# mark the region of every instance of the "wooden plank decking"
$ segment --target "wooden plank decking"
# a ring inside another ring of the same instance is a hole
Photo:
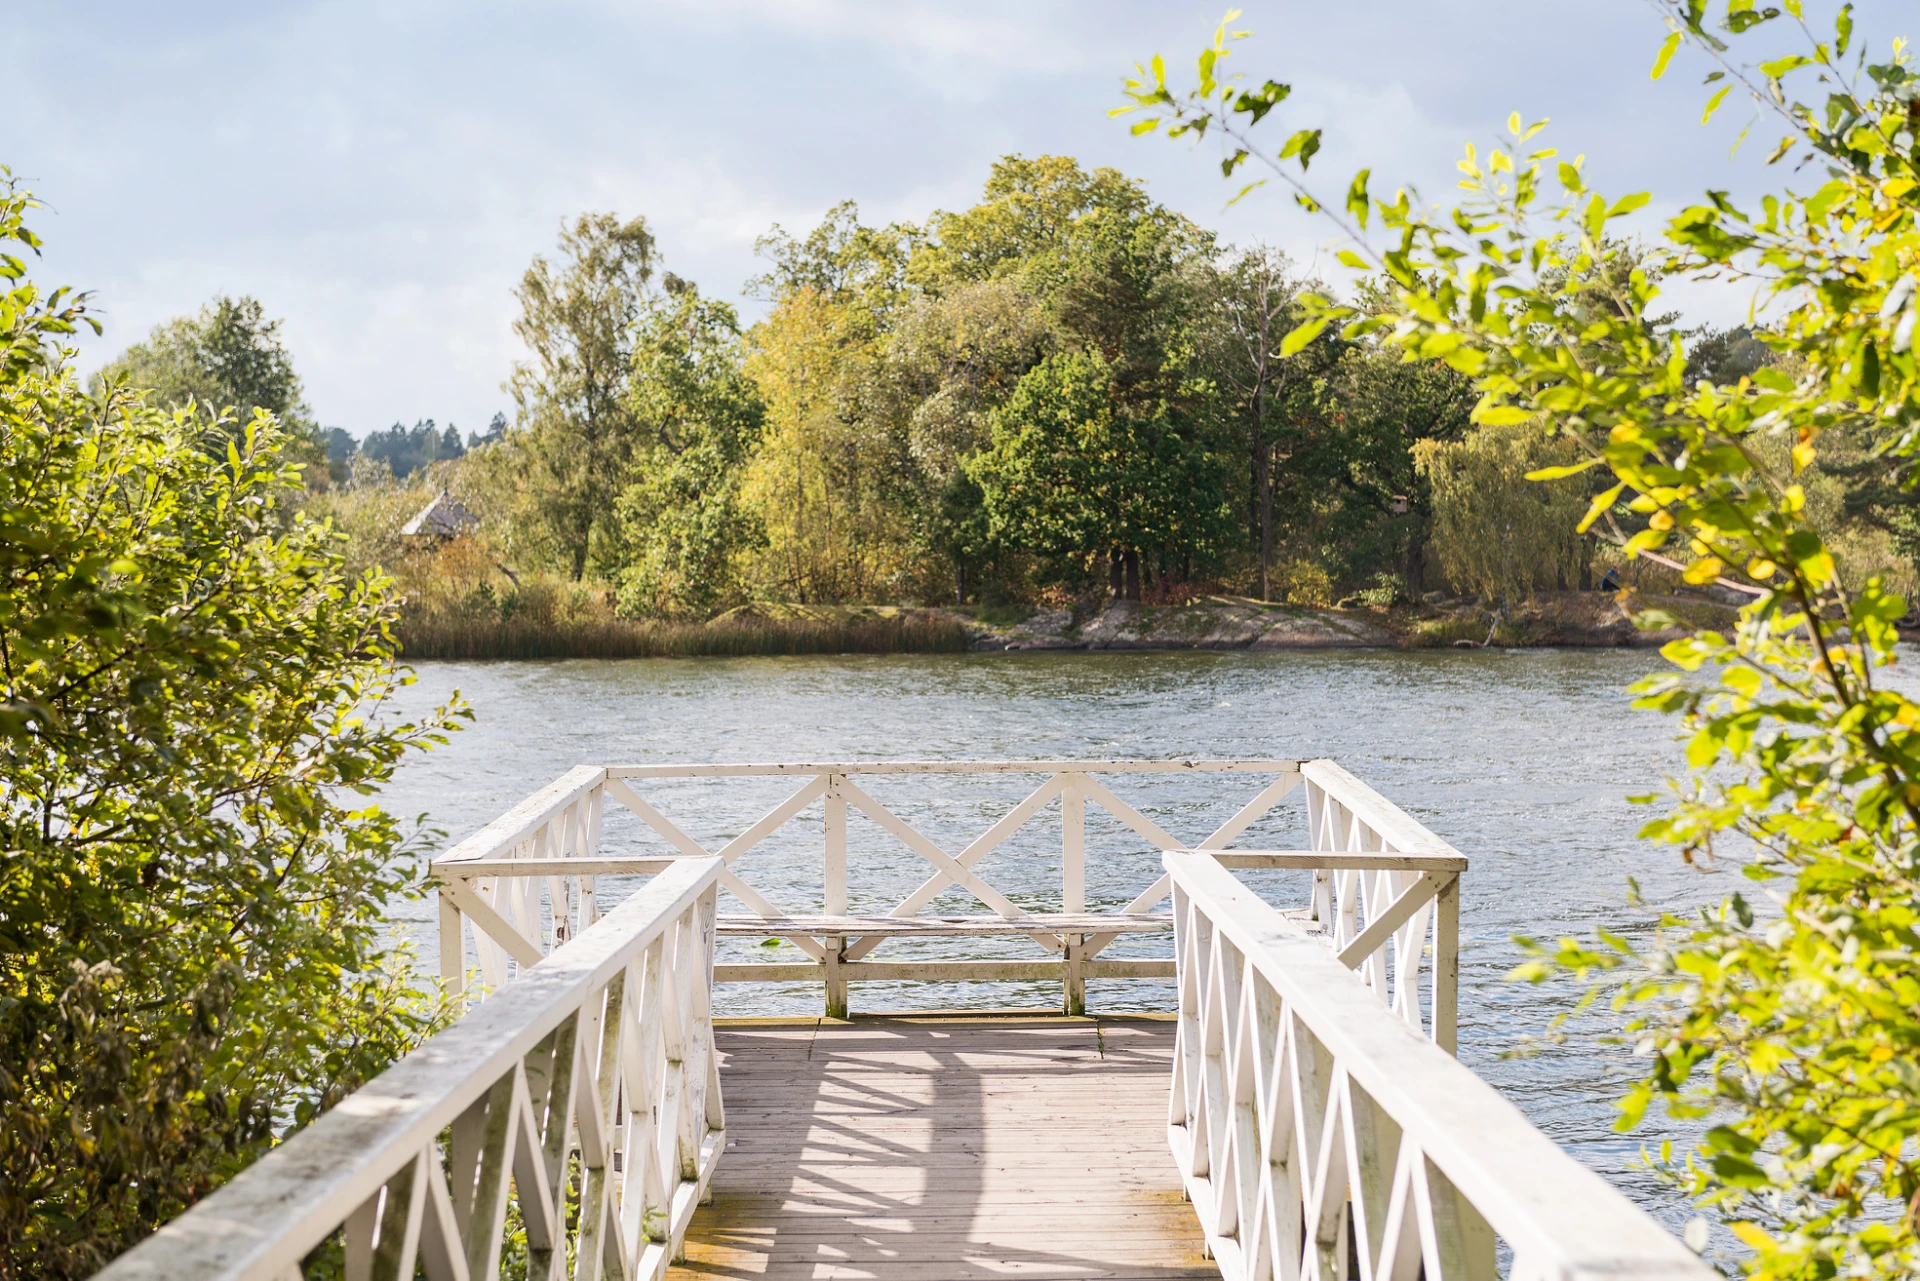
[[[716,1030],[727,1119],[726,1146],[713,1181],[713,1202],[696,1213],[675,1278],[851,1279],[856,1278],[1217,1278],[1167,1147],[1166,1126],[1174,1024],[1165,1018],[866,1018],[849,1023],[814,1019],[722,1022]]]

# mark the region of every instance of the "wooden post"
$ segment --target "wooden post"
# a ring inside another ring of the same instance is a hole
[[[1450,1054],[1457,1054],[1457,997],[1459,966],[1460,877],[1456,874],[1449,878],[1437,894],[1433,991],[1433,1039]]]
[[[827,915],[847,915],[847,803],[841,792],[842,775],[829,774],[825,803],[824,909]]]
[[[849,1001],[844,956],[846,948],[846,939],[842,936],[834,936],[824,939],[826,949],[825,968],[825,1018],[845,1020],[850,1017]]]
[[[1084,953],[1088,936],[1083,934],[1064,935],[1065,957],[1063,971],[1064,1000],[1063,1005],[1065,1015],[1076,1017],[1085,1016],[1087,1012],[1084,970]]]
[[[1076,776],[1068,782],[1062,793],[1063,831],[1063,912],[1083,914],[1086,910],[1085,884],[1084,789]],[[1085,985],[1083,966],[1086,935],[1067,935],[1062,938],[1065,944],[1063,976],[1063,1011],[1070,1016],[1084,1016],[1086,1012]]]
[[[825,802],[824,908],[826,914],[844,916],[848,913],[847,834],[847,803],[841,792],[842,775],[829,773]],[[826,949],[825,1014],[828,1018],[847,1019],[850,1014],[847,983],[843,966],[847,940],[843,937],[829,937],[824,940]]]
[[[1082,913],[1086,911],[1085,889],[1084,790],[1075,776],[1066,785],[1062,793],[1063,827],[1063,911],[1067,913]]]
[[[464,954],[463,915],[444,890],[438,894],[439,916],[439,968],[445,989],[449,996],[458,997],[464,993],[465,958]]]

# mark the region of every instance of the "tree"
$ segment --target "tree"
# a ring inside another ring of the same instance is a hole
[[[515,398],[519,419],[511,441],[524,480],[527,521],[555,559],[577,580],[583,576],[599,544],[618,535],[614,499],[625,487],[639,429],[627,394],[633,354],[632,326],[643,305],[654,262],[654,238],[641,217],[624,223],[612,214],[583,214],[560,232],[561,265],[536,255],[515,294],[523,312],[513,328],[531,354],[531,361],[517,366],[507,386]]]
[[[1415,600],[1426,588],[1426,546],[1437,534],[1436,520],[1448,519],[1459,534],[1479,522],[1475,537],[1493,537],[1495,507],[1475,501],[1455,506],[1442,518],[1430,470],[1417,464],[1417,450],[1427,442],[1443,447],[1467,435],[1475,396],[1469,379],[1437,360],[1403,361],[1394,350],[1366,342],[1348,343],[1328,333],[1291,359],[1318,357],[1330,366],[1311,388],[1312,408],[1292,412],[1278,429],[1289,507],[1314,505],[1314,531],[1333,579],[1353,582],[1395,573]],[[1528,585],[1576,587],[1581,574],[1561,574],[1562,565],[1586,562],[1569,550],[1571,560],[1549,559],[1550,570]]]
[[[444,708],[412,724],[384,725],[377,711],[408,675],[392,663],[394,604],[385,578],[344,576],[338,535],[285,510],[302,490],[276,420],[258,409],[246,424],[158,406],[109,383],[96,397],[82,393],[60,340],[84,316],[61,292],[44,298],[9,253],[0,368],[0,869],[0,1275],[83,1278],[412,1046],[437,1017],[386,936],[385,905],[420,888],[397,823],[365,800],[408,751],[442,739],[460,709]],[[27,194],[10,186],[0,198],[0,237],[31,248]]]
[[[434,462],[461,458],[466,451],[458,431],[451,423],[442,431],[431,418],[418,421],[410,431],[397,421],[385,432],[371,433],[360,445],[360,452],[370,460],[386,463],[397,479],[403,479]]]
[[[1284,252],[1257,245],[1234,256],[1218,275],[1218,365],[1222,379],[1234,394],[1243,421],[1250,476],[1250,513],[1259,566],[1259,596],[1271,600],[1271,579],[1274,551],[1273,496],[1273,444],[1270,423],[1276,406],[1301,362],[1284,360],[1278,351],[1283,334],[1292,327],[1293,299],[1300,285]]]
[[[1305,172],[1321,134],[1306,128],[1272,151],[1250,134],[1291,92],[1275,81],[1254,90],[1215,74],[1231,45],[1223,28],[1199,60],[1199,86],[1180,97],[1159,82],[1131,81],[1131,104],[1174,133],[1210,131],[1229,148],[1226,172],[1252,159],[1338,221],[1350,241],[1342,259],[1391,276],[1394,306],[1371,313],[1319,297],[1283,350],[1339,323],[1350,339],[1379,335],[1414,359],[1441,360],[1476,381],[1475,421],[1492,428],[1538,420],[1562,434],[1584,461],[1534,473],[1541,480],[1602,468],[1615,483],[1592,499],[1581,529],[1622,502],[1647,522],[1625,542],[1628,555],[1663,548],[1685,559],[1689,584],[1742,580],[1760,590],[1730,633],[1702,630],[1662,649],[1679,670],[1639,684],[1640,705],[1678,716],[1688,735],[1688,774],[1645,834],[1680,847],[1690,861],[1731,860],[1769,901],[1756,905],[1740,892],[1692,920],[1667,919],[1653,939],[1537,944],[1525,976],[1608,971],[1648,1072],[1619,1103],[1629,1129],[1658,1101],[1673,1117],[1712,1121],[1692,1153],[1656,1157],[1656,1169],[1720,1214],[1751,1252],[1738,1265],[1764,1278],[1911,1277],[1920,1267],[1920,939],[1915,930],[1920,879],[1920,706],[1884,681],[1906,605],[1877,579],[1850,586],[1810,510],[1803,481],[1829,441],[1871,440],[1912,475],[1920,457],[1920,110],[1904,41],[1881,63],[1856,46],[1851,5],[1841,7],[1830,36],[1813,33],[1797,3],[1760,9],[1746,0],[1662,0],[1670,32],[1653,65],[1658,78],[1684,44],[1713,61],[1708,116],[1737,90],[1780,132],[1768,163],[1791,157],[1813,187],[1768,194],[1755,212],[1717,191],[1668,219],[1652,271],[1606,234],[1610,223],[1650,203],[1648,192],[1610,200],[1535,139],[1544,125],[1510,119],[1508,138],[1461,161],[1466,197],[1448,217],[1426,213],[1405,192],[1381,201],[1361,172],[1337,203],[1315,196]],[[1801,372],[1760,365],[1729,383],[1689,378],[1685,339],[1657,311],[1662,275],[1750,282],[1776,317],[1760,340]],[[1732,45],[1793,34],[1742,63]],[[1365,233],[1374,217],[1387,235],[1378,246]],[[1651,610],[1643,625],[1675,625]]]
[[[1531,596],[1537,590],[1565,590],[1575,585],[1586,559],[1585,539],[1575,529],[1588,507],[1588,497],[1571,477],[1548,484],[1527,485],[1526,475],[1568,462],[1573,452],[1532,424],[1478,427],[1459,441],[1421,439],[1411,452],[1415,466],[1431,488],[1434,513],[1433,540],[1449,583],[1503,604]]]
[[[761,438],[765,406],[744,370],[740,328],[732,306],[701,297],[694,286],[669,274],[664,298],[649,305],[636,326],[631,408],[646,438],[635,459],[636,479],[619,498],[628,551],[621,575],[620,602],[626,612],[666,618],[703,617],[741,597],[740,556],[765,540],[758,519],[743,503],[739,492],[743,462]]]
[[[1188,542],[1206,545],[1216,536],[1226,512],[1214,459],[1182,434],[1177,416],[1166,409],[1138,417],[1115,406],[1113,367],[1096,351],[1051,355],[1022,379],[1009,400],[992,415],[992,445],[969,463],[968,473],[983,491],[985,508],[996,536],[1015,540],[1046,556],[1085,560],[1105,555],[1119,595],[1139,599],[1141,551]]]
[[[1142,184],[1106,167],[1087,172],[1071,157],[1009,155],[994,163],[979,204],[961,212],[936,212],[929,221],[926,235],[915,244],[905,273],[911,282],[935,293],[960,283],[1013,278],[1030,293],[1048,296],[1057,282],[1067,248],[1092,214],[1102,213],[1126,223],[1157,209],[1146,197]]]
[[[872,373],[866,405],[878,431],[903,441],[913,480],[913,511],[919,543],[952,568],[955,603],[964,604],[973,591],[1003,592],[1014,567],[1005,562],[1009,550],[992,536],[981,489],[966,473],[965,463],[990,442],[990,414],[1010,395],[1020,378],[1053,348],[1057,334],[1041,302],[1012,283],[998,280],[960,285],[915,299],[898,317]]]
[[[159,407],[178,407],[193,403],[215,414],[232,409],[231,423],[236,431],[259,409],[273,415],[290,438],[295,461],[318,465],[325,457],[320,431],[308,406],[290,353],[281,336],[282,321],[267,319],[261,302],[247,295],[236,299],[221,294],[196,313],[157,325],[144,342],[134,344],[95,374],[91,382],[96,392],[116,382],[148,392]]]

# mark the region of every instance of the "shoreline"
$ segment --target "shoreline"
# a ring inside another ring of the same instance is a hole
[[[1601,592],[1544,594],[1499,614],[1477,602],[1445,599],[1421,605],[1345,608],[1278,604],[1239,597],[1213,596],[1174,606],[1118,601],[1080,608],[942,608],[770,605],[741,607],[706,623],[657,623],[610,620],[543,622],[521,619],[468,622],[433,618],[399,625],[403,661],[503,661],[584,658],[649,658],[851,654],[1151,650],[1270,651],[1364,649],[1656,648],[1696,627],[1730,627],[1736,607],[1701,595],[1641,595],[1634,604],[1665,610],[1687,626],[1648,632],[1637,630],[1618,596]]]

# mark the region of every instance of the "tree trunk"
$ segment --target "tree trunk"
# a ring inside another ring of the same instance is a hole
[[[966,602],[966,568],[964,562],[956,562],[956,589],[955,600],[956,606],[964,606]]]
[[[1142,597],[1140,552],[1136,549],[1128,549],[1124,556],[1125,586],[1125,598],[1130,601],[1138,602]]]
[[[1110,598],[1115,600],[1123,598],[1124,593],[1123,578],[1123,555],[1118,549],[1109,551],[1108,559]]]
[[[1259,511],[1260,596],[1263,601],[1271,599],[1271,577],[1273,557],[1273,544],[1271,446],[1262,439],[1255,448],[1255,469]]]

